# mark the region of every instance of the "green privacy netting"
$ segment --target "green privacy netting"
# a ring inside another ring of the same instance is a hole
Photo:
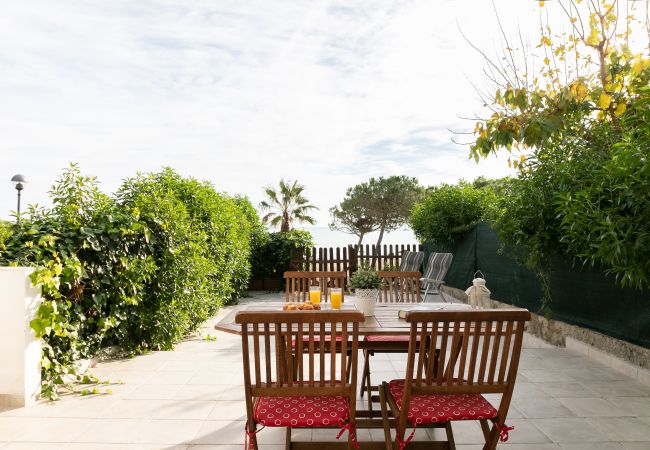
[[[574,267],[562,257],[554,255],[551,259],[550,283],[552,300],[551,306],[553,318],[572,324],[592,329],[607,335],[645,347],[650,349],[650,291],[617,287],[612,276],[607,276],[597,269]],[[539,312],[542,294],[540,284],[534,272],[521,265],[506,253],[501,256],[498,252],[500,245],[496,232],[486,223],[481,223],[465,235],[462,240],[452,246],[425,245],[424,249],[427,254],[433,251],[447,251],[454,254],[453,262],[445,279],[447,285],[465,290],[471,284],[475,271],[480,270],[484,274],[493,299],[527,308],[533,312]]]

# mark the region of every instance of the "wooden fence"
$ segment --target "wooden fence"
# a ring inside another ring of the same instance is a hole
[[[375,270],[396,270],[401,261],[403,251],[422,251],[422,245],[401,244],[379,246],[366,244],[365,246],[351,245],[344,247],[316,247],[303,251],[293,250],[290,255],[290,271],[315,271],[326,272],[341,271],[346,272],[346,278],[350,277],[362,263],[371,265]]]

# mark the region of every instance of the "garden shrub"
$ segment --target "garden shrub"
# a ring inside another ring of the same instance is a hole
[[[260,247],[256,249],[253,255],[254,266],[253,271],[255,278],[265,278],[282,279],[283,273],[289,270],[290,266],[290,262],[291,252],[303,250],[314,246],[311,235],[308,231],[295,229],[287,232],[279,232],[269,233],[267,238]]]
[[[468,183],[462,181],[457,185],[444,184],[438,187],[430,188],[422,201],[416,203],[411,212],[410,225],[419,241],[445,244],[450,243],[462,236],[474,226],[483,218],[488,206],[492,201],[493,195],[491,191],[486,189],[478,189]]]
[[[169,349],[190,330],[194,330],[203,322],[216,313],[220,306],[237,298],[248,281],[249,271],[248,259],[250,250],[249,243],[250,226],[246,217],[232,199],[217,193],[209,183],[181,177],[170,169],[166,169],[162,172],[139,176],[126,180],[117,193],[117,203],[124,207],[137,209],[151,232],[150,242],[153,248],[153,257],[157,270],[145,289],[145,298],[140,309],[141,314],[138,340],[157,349]]]
[[[218,193],[207,183],[181,177],[169,169],[157,174],[141,175],[125,181],[117,196],[109,197],[99,191],[96,179],[82,176],[76,166],[71,166],[57,182],[51,192],[53,207],[49,209],[31,207],[0,250],[0,264],[37,266],[31,278],[42,287],[43,302],[31,324],[34,331],[43,341],[43,397],[56,398],[62,386],[71,387],[68,382],[93,381],[77,373],[75,361],[97,355],[104,347],[116,345],[126,352],[138,352],[149,349],[170,349],[175,342],[194,330],[224,303],[236,299],[247,282],[249,273],[249,235],[252,224],[233,199]]]

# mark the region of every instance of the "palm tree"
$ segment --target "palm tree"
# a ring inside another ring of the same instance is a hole
[[[304,222],[314,225],[316,222],[314,218],[308,215],[309,211],[319,209],[310,204],[307,199],[303,196],[304,186],[300,185],[296,181],[292,182],[281,179],[279,183],[279,192],[275,188],[269,187],[265,188],[265,192],[269,200],[260,202],[260,207],[262,211],[270,211],[261,219],[265,223],[269,223],[273,226],[280,224],[280,231],[289,231],[293,222]]]

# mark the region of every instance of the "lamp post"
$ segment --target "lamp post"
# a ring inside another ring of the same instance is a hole
[[[27,178],[21,174],[17,174],[12,177],[11,182],[15,183],[15,188],[17,191],[17,223],[20,223],[20,208],[21,192],[24,188],[24,184],[27,183]]]

